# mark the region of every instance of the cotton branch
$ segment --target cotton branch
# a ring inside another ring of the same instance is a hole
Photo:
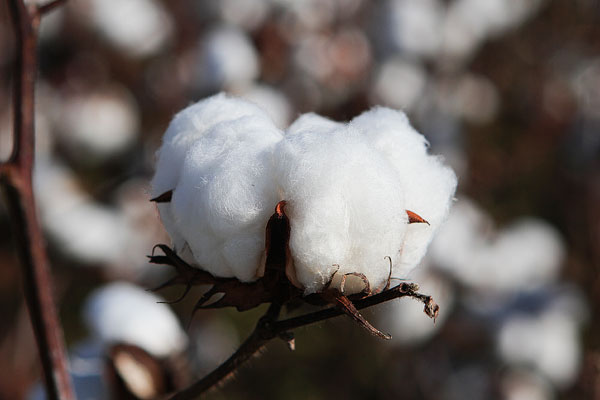
[[[333,307],[291,318],[277,321],[280,309],[278,303],[272,303],[265,315],[259,320],[254,330],[234,354],[216,369],[205,377],[185,389],[181,390],[171,397],[171,400],[186,400],[196,398],[211,388],[228,378],[236,369],[262,349],[270,340],[278,337],[288,342],[293,350],[293,335],[291,330],[345,314],[340,308]],[[357,310],[367,308],[394,299],[404,297],[411,297],[424,303],[424,312],[432,318],[436,318],[439,308],[432,297],[418,293],[418,284],[403,283],[381,293],[358,300],[353,303]]]
[[[16,40],[15,64],[13,82],[13,110],[14,114],[13,147],[11,155],[8,161],[0,165],[0,184],[6,196],[7,204],[12,219],[16,245],[22,262],[24,292],[43,368],[48,399],[73,399],[74,395],[71,385],[65,353],[63,336],[52,294],[52,285],[45,245],[36,213],[32,182],[32,175],[34,159],[34,91],[37,63],[37,46],[38,30],[41,16],[65,1],[57,0],[41,6],[27,5],[21,0],[12,0],[8,3]]]

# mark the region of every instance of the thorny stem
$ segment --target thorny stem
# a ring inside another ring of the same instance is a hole
[[[187,400],[197,398],[203,393],[230,377],[239,366],[259,352],[271,339],[282,336],[294,329],[339,316],[345,313],[338,308],[334,307],[279,321],[276,320],[281,306],[273,302],[265,314],[258,322],[254,330],[233,355],[212,372],[197,382],[173,395],[169,400]],[[431,297],[417,292],[419,286],[408,283],[403,283],[395,287],[354,302],[354,306],[358,309],[367,308],[394,299],[404,297],[411,297],[424,303],[426,313],[432,317],[436,315],[437,311]]]
[[[8,161],[0,165],[0,185],[4,190],[13,224],[16,243],[23,267],[23,278],[24,292],[43,368],[48,399],[74,399],[65,353],[63,336],[52,294],[52,285],[45,245],[37,218],[32,185],[32,176],[34,157],[34,91],[37,62],[37,42],[39,22],[42,14],[49,11],[64,0],[57,0],[43,6],[27,5],[21,0],[10,0],[8,3],[16,39],[16,47],[13,94],[14,128],[12,153]]]

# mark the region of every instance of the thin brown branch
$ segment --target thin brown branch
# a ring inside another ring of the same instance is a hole
[[[280,321],[276,320],[279,310],[279,305],[271,305],[268,311],[259,321],[255,329],[235,353],[215,370],[205,377],[195,383],[172,396],[170,400],[187,400],[197,398],[203,393],[222,382],[234,372],[239,366],[252,357],[272,339],[278,337],[292,337],[289,333],[291,330],[342,315],[345,312],[337,307],[333,307]],[[429,316],[434,317],[428,310],[433,309],[437,311],[437,307],[430,296],[424,295],[417,292],[418,286],[414,284],[404,283],[385,291],[353,302],[354,308],[359,309],[370,307],[394,299],[402,297],[411,297],[424,303],[426,312]]]
[[[39,22],[41,14],[35,5],[27,6],[20,0],[10,0],[9,4],[10,14],[15,33],[16,48],[13,89],[14,132],[13,137],[13,147],[10,159],[0,167],[0,184],[6,196],[7,204],[13,224],[15,242],[22,262],[24,293],[43,368],[48,399],[74,399],[65,353],[63,336],[52,294],[52,285],[45,245],[37,217],[32,185],[32,176],[34,157],[34,91],[37,63],[37,42]]]

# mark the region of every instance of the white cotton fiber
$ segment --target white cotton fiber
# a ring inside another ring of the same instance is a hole
[[[420,262],[435,232],[447,216],[457,183],[455,175],[451,168],[444,165],[439,157],[427,155],[428,142],[410,124],[406,115],[388,108],[376,107],[351,121],[350,125],[361,131],[396,169],[404,193],[406,209],[414,212],[429,222],[429,224],[409,224],[402,251],[402,256],[399,264],[395,264],[395,274],[406,275]]]
[[[177,187],[187,154],[193,144],[209,132],[212,128],[221,123],[228,123],[246,117],[263,120],[269,131],[273,131],[268,116],[257,106],[251,103],[240,99],[229,97],[224,94],[220,94],[192,105],[177,114],[170,124],[163,138],[163,143],[157,154],[157,161],[156,172],[152,182],[152,197],[158,196]],[[183,250],[186,240],[179,232],[181,226],[174,220],[171,203],[164,203],[158,205],[162,220],[171,237],[176,250]],[[190,184],[194,184],[194,177]],[[205,238],[208,243],[210,238]],[[207,151],[206,157],[210,156]],[[184,217],[184,221],[189,219]]]
[[[279,185],[282,195],[288,202],[288,212],[292,228],[290,244],[299,281],[304,285],[307,292],[314,292],[321,289],[339,265],[338,274],[357,272],[365,274],[373,286],[382,285],[389,273],[389,263],[384,256],[390,256],[396,263],[407,225],[407,217],[404,206],[404,195],[398,175],[388,161],[375,149],[369,145],[368,138],[355,129],[343,127],[326,133],[318,129],[301,131],[289,136],[277,146],[275,159]]]
[[[182,350],[187,345],[187,338],[180,326],[176,317],[166,304],[159,303],[162,299],[134,285],[123,282],[118,282],[102,287],[91,294],[85,305],[84,312],[85,322],[92,333],[105,344],[124,343],[138,346],[156,357],[166,357]]]
[[[273,184],[272,170],[270,166],[272,147],[281,137],[279,132],[269,121],[259,117],[244,117],[239,119],[217,125],[192,144],[184,160],[181,178],[175,189],[172,200],[173,214],[179,230],[187,242],[198,263],[205,269],[217,276],[230,277],[234,276],[243,281],[256,280],[256,269],[265,246],[265,226],[279,200]]]
[[[179,254],[190,251],[195,264],[217,276],[237,278],[245,282],[257,279],[259,262],[264,252],[266,223],[280,200],[287,200],[286,212],[291,224],[290,248],[298,280],[307,294],[321,290],[334,274],[333,287],[339,287],[342,274],[356,272],[364,274],[373,288],[384,285],[390,271],[388,256],[392,259],[395,276],[406,274],[419,263],[433,234],[446,215],[456,186],[456,176],[435,157],[427,155],[427,142],[409,124],[405,115],[394,110],[381,108],[365,113],[348,124],[336,122],[312,113],[302,115],[282,134],[260,108],[242,100],[218,95],[190,107],[177,115],[164,136],[153,185],[153,196],[173,189],[173,201],[159,205],[161,216]],[[417,213],[431,224],[408,224],[407,210]],[[363,285],[359,279],[351,278],[346,286],[347,293],[360,291]]]

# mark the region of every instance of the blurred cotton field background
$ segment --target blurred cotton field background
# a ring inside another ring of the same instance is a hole
[[[180,359],[173,375],[201,376],[224,360],[248,333],[261,310],[242,314],[229,310],[199,312],[186,331],[194,296],[172,307],[154,304],[160,299],[142,291],[168,276],[169,269],[145,262],[154,244],[168,241],[147,190],[161,136],[174,113],[194,101],[222,90],[245,97],[263,107],[282,128],[303,112],[314,111],[338,120],[347,120],[378,103],[406,111],[415,127],[429,139],[433,152],[443,154],[459,175],[459,191],[451,215],[430,247],[427,258],[411,277],[442,306],[435,325],[422,312],[422,306],[411,300],[399,300],[367,313],[377,327],[394,335],[391,343],[375,339],[343,318],[297,331],[296,352],[290,355],[283,343],[272,343],[261,359],[242,369],[235,381],[207,397],[215,399],[399,399],[569,399],[600,398],[599,304],[600,222],[600,5],[596,0],[264,0],[162,1],[140,0],[73,0],[43,20],[37,93],[37,146],[35,178],[39,211],[51,254],[57,296],[72,361],[73,375],[80,398],[106,398],[110,381],[105,359],[110,356],[118,370],[122,357],[114,344],[135,345],[160,361]],[[0,398],[40,398],[38,358],[20,289],[19,268],[5,210],[0,202],[0,359],[5,370],[0,376]],[[10,89],[14,43],[4,2],[0,8],[0,155],[4,160],[10,152]],[[179,292],[168,290],[158,295],[174,299]]]

